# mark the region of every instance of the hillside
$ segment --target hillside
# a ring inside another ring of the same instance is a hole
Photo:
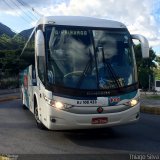
[[[0,36],[4,34],[12,38],[15,34],[10,28],[5,25],[1,23],[0,24]]]
[[[26,38],[28,39],[33,30],[33,28],[25,30],[21,32],[20,31],[20,35],[21,35]]]
[[[4,35],[4,34],[10,37],[11,38],[12,38],[17,34],[10,29],[10,28],[5,25],[1,23],[0,24],[0,36]],[[29,29],[28,29],[20,32],[19,34],[28,39],[30,35],[32,32],[33,28]]]
[[[33,28],[26,30],[23,31],[18,34],[14,33],[10,28],[5,25],[1,23],[0,24],[0,51],[3,50],[14,50],[21,49],[21,51],[27,41],[33,29]]]

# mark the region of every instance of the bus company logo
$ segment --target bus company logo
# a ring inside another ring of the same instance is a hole
[[[102,113],[103,112],[103,108],[102,107],[98,107],[97,110],[98,113]]]
[[[110,103],[116,103],[120,101],[120,97],[111,97],[109,100]]]
[[[28,89],[28,78],[26,74],[24,77],[24,88],[27,89]]]

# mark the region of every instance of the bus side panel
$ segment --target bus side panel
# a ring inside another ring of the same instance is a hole
[[[23,97],[23,103],[27,108],[31,110],[33,107],[33,93],[32,78],[32,66],[30,66],[28,67],[20,73],[20,79],[21,89]]]
[[[22,96],[23,104],[28,108],[29,108],[29,104],[28,89],[28,77],[29,67],[28,67],[20,73],[21,77],[20,75],[20,80],[21,86]]]
[[[29,66],[28,79],[28,92],[29,106],[30,111],[34,113],[34,103],[33,88],[34,88],[33,83],[33,66],[31,65]]]

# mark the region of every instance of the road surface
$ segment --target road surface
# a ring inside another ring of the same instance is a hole
[[[122,153],[160,153],[160,116],[158,115],[141,114],[140,122],[131,125],[119,126],[110,128],[98,130],[78,131],[59,132],[55,131],[47,131],[39,130],[36,126],[33,114],[30,111],[21,109],[21,99],[12,101],[0,103],[0,153],[15,154],[79,154],[93,154]]]

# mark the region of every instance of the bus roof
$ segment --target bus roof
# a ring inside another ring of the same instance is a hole
[[[123,23],[115,21],[103,19],[93,18],[89,17],[73,16],[49,16],[47,17],[43,17],[38,21],[37,26],[41,24],[43,25],[44,24],[59,25],[76,26],[93,27],[111,28],[126,28],[126,27]]]

